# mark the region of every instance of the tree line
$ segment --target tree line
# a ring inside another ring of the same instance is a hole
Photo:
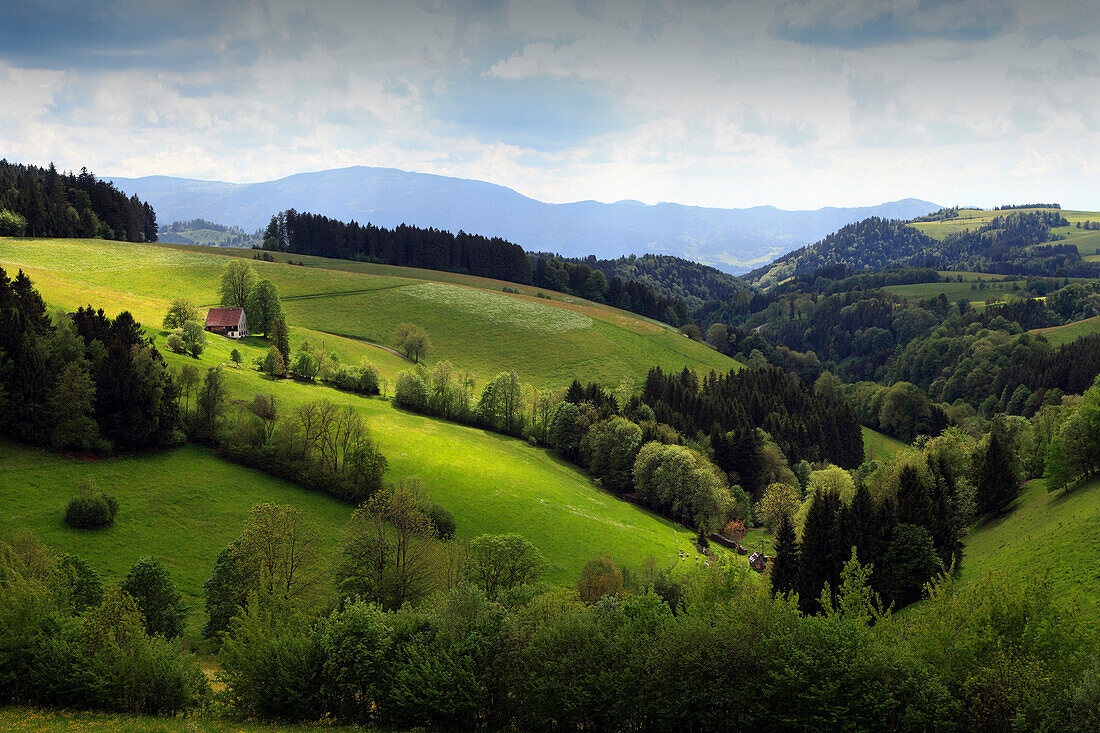
[[[804,615],[796,598],[772,594],[743,567],[716,562],[673,579],[652,561],[635,573],[604,557],[589,561],[573,587],[552,588],[540,582],[541,564],[520,538],[490,536],[469,542],[461,568],[433,594],[397,609],[328,588],[337,588],[314,527],[291,507],[258,505],[232,545],[220,553],[207,588],[208,609],[229,615],[216,640],[221,695],[213,696],[196,658],[153,619],[172,618],[177,594],[157,561],[141,559],[119,586],[104,587],[80,558],[59,557],[26,532],[0,544],[0,699],[5,703],[165,714],[191,711],[195,723],[223,716],[286,724],[325,718],[339,723],[404,729],[653,731],[680,728],[703,731],[839,726],[862,730],[1011,729],[1095,730],[1097,723],[1100,648],[1087,622],[1064,606],[1041,581],[991,577],[966,587],[943,575],[931,582],[928,602],[899,618],[882,607],[868,578],[869,566],[850,556],[841,569],[836,592],[821,595],[822,614]],[[340,553],[353,547],[372,555],[380,549],[366,517],[353,519]],[[401,541],[393,535],[383,545],[392,553]]]
[[[153,207],[134,196],[128,197],[110,182],[98,179],[84,167],[79,174],[59,172],[52,163],[48,168],[12,163],[0,159],[0,236],[63,237],[98,238],[137,242],[157,242],[157,222]]]
[[[337,220],[291,209],[273,216],[264,234],[263,249],[468,274],[549,289],[608,304],[678,326],[690,321],[688,308],[682,298],[659,295],[652,287],[637,281],[613,277],[609,279],[599,270],[588,265],[563,261],[555,257],[529,256],[520,246],[502,239],[403,225],[392,229]]]
[[[59,314],[55,322],[48,314],[44,301],[22,270],[13,281],[0,267],[0,432],[12,438],[64,450],[99,452],[145,450],[182,442],[178,390],[159,353],[143,335],[140,324],[125,310],[113,319],[89,305],[69,315]]]

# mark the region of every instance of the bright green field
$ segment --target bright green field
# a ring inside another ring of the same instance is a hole
[[[0,730],[15,733],[270,733],[277,731],[287,733],[306,733],[320,731],[329,731],[336,733],[368,730],[363,728],[325,725],[313,726],[278,724],[278,726],[233,722],[210,716],[183,718],[165,718],[97,713],[83,713],[64,711],[21,708],[0,708]]]
[[[177,585],[189,601],[192,625],[202,613],[202,584],[209,577],[216,553],[240,533],[251,505],[263,502],[289,504],[302,508],[319,527],[326,554],[331,551],[352,510],[348,506],[320,494],[309,492],[258,472],[221,461],[206,450],[191,445],[151,455],[85,462],[57,456],[45,451],[0,442],[0,503],[5,508],[0,520],[0,536],[6,537],[15,529],[30,528],[50,547],[82,556],[101,576],[119,581],[142,555],[155,554],[164,561]],[[67,503],[83,479],[89,479],[120,502],[115,525],[104,530],[80,531],[69,528],[62,520]]]
[[[1069,222],[1071,226],[1054,228],[1051,232],[1065,237],[1064,243],[1075,245],[1083,258],[1089,261],[1100,261],[1100,231],[1079,229],[1075,226],[1078,222],[1093,221],[1100,221],[1100,212],[1061,210],[1057,211]],[[971,210],[960,210],[958,218],[939,222],[917,222],[909,225],[924,233],[941,240],[954,233],[979,227],[988,223],[997,216],[1014,212]],[[1051,209],[1024,209],[1023,212],[1055,211]]]
[[[1084,336],[1100,333],[1100,316],[1067,324],[1060,326],[1033,330],[1029,333],[1042,334],[1053,346],[1059,346],[1070,342]]]
[[[898,451],[907,448],[906,444],[892,437],[873,430],[862,425],[864,456],[865,461],[877,460],[881,461],[888,458]]]
[[[882,288],[907,301],[913,301],[931,297],[937,297],[941,294],[945,295],[949,301],[956,302],[963,297],[975,307],[984,307],[987,299],[999,299],[1010,294],[1023,292],[1025,281],[1014,281],[1012,282],[984,282],[984,288],[979,284],[968,282],[955,282],[923,283],[889,286]],[[1017,286],[1019,290],[1013,290],[1013,285]],[[959,273],[951,273],[952,277]]]
[[[995,572],[1004,573],[1011,577],[1045,575],[1053,583],[1056,594],[1065,598],[1074,598],[1091,618],[1100,619],[1100,479],[1066,493],[1049,494],[1040,479],[1026,485],[1014,509],[1004,517],[976,525],[965,540],[965,553],[961,568],[961,577],[964,582]]]
[[[409,276],[427,277],[426,272],[309,257],[310,267],[253,261],[259,275],[276,283],[295,334],[315,341],[334,336],[346,337],[336,348],[350,362],[366,357],[387,362],[378,365],[383,374],[392,378],[402,363],[377,358],[378,349],[352,345],[357,339],[388,344],[395,325],[412,320],[429,332],[433,347],[430,361],[446,359],[484,384],[501,370],[515,369],[524,381],[543,387],[563,387],[575,378],[600,381],[611,387],[627,382],[639,385],[652,365],[675,371],[687,366],[700,371],[737,369],[738,363],[657,323],[623,311],[564,296],[552,300],[500,292],[508,283],[433,272],[430,281]],[[0,262],[6,269],[25,268],[50,304],[70,310],[92,301],[113,315],[126,308],[146,325],[158,325],[171,299],[183,296],[202,306],[215,303],[218,278],[228,256],[252,256],[239,250],[81,240],[0,238]]]
[[[300,506],[320,525],[327,549],[333,546],[351,511],[345,504],[217,459],[205,450],[191,446],[152,455],[87,462],[58,457],[47,452],[0,444],[0,503],[6,510],[0,518],[0,533],[27,526],[53,547],[82,555],[105,576],[119,579],[142,553],[164,557],[176,581],[196,609],[201,607],[201,586],[209,574],[216,552],[238,534],[248,510],[255,502],[272,501]],[[486,533],[519,532],[537,545],[549,562],[548,581],[572,584],[586,560],[606,554],[636,568],[652,553],[662,568],[676,564],[679,550],[690,548],[691,532],[603,492],[581,471],[557,458],[553,453],[512,438],[398,410],[388,400],[363,398],[318,384],[270,380],[252,369],[226,367],[231,396],[246,399],[260,392],[275,395],[282,414],[288,414],[299,404],[324,397],[362,412],[390,465],[389,482],[415,475],[423,481],[430,496],[456,515],[460,540]],[[90,534],[69,529],[61,520],[65,504],[85,476],[119,500],[121,508],[115,527]],[[201,368],[228,363],[229,350],[240,347],[246,358],[261,351],[259,338],[237,343],[214,335],[200,360],[164,352],[169,366],[191,363]]]

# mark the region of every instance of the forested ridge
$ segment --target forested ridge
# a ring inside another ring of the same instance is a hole
[[[1041,211],[1013,212],[998,216],[979,227],[950,234],[941,241],[922,233],[905,222],[874,217],[848,225],[818,242],[794,251],[744,276],[748,281],[764,287],[772,286],[790,277],[808,274],[831,265],[844,265],[855,270],[878,270],[892,266],[925,267],[943,270],[974,271],[1008,275],[1094,277],[1100,275],[1100,265],[1084,261],[1074,246],[1057,244],[1058,236],[1051,233],[1050,228],[1068,226],[1068,221],[1059,212]]]
[[[519,245],[497,238],[404,225],[391,229],[353,222],[347,223],[319,215],[288,210],[273,216],[264,234],[263,248],[267,250],[468,274],[549,289],[604,303],[678,326],[690,321],[688,309],[682,298],[663,296],[644,283],[615,276],[608,279],[604,273],[585,264],[564,261],[551,257],[530,257]]]
[[[157,242],[157,223],[153,207],[134,196],[128,197],[110,182],[98,179],[84,168],[79,174],[59,172],[52,164],[47,168],[12,163],[0,159],[0,236],[63,237],[101,238],[137,242]]]
[[[742,279],[709,266],[674,256],[653,254],[631,255],[609,260],[601,260],[593,256],[582,258],[569,258],[543,253],[536,253],[531,256],[537,260],[551,258],[583,265],[603,273],[608,280],[617,277],[626,282],[633,281],[641,283],[651,288],[661,297],[682,299],[692,311],[706,302],[714,300],[723,301],[736,298],[746,298],[751,295],[751,289]]]

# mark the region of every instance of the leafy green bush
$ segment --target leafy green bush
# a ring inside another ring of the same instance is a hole
[[[66,509],[65,520],[66,524],[75,529],[92,529],[106,527],[113,524],[118,508],[117,500],[102,492],[96,491],[91,483],[86,481],[81,486],[78,494],[71,499]]]

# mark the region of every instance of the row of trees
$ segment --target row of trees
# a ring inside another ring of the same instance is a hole
[[[157,240],[157,223],[153,207],[134,196],[128,198],[111,183],[98,179],[84,168],[79,175],[59,172],[52,163],[46,168],[11,163],[0,159],[0,236],[65,237],[95,237],[137,242],[153,242]]]
[[[0,432],[11,437],[60,449],[103,452],[147,449],[179,443],[182,439],[178,407],[178,390],[159,353],[143,337],[141,327],[127,311],[112,320],[90,306],[52,322],[43,300],[23,271],[12,281],[0,267]]]
[[[353,222],[346,223],[323,216],[291,209],[273,216],[264,234],[263,246],[265,250],[376,262],[385,264],[463,273],[520,283],[531,283],[531,266],[526,254],[519,246],[499,238],[489,238],[460,232],[456,235],[436,229],[427,229],[404,225],[391,229]]]
[[[615,276],[609,279],[598,268],[545,255],[528,256],[520,246],[502,239],[402,225],[393,229],[336,220],[291,209],[273,216],[265,232],[263,248],[267,250],[365,261],[475,275],[554,290],[612,305],[678,326],[690,322],[688,309],[682,297],[660,295],[648,284]]]

